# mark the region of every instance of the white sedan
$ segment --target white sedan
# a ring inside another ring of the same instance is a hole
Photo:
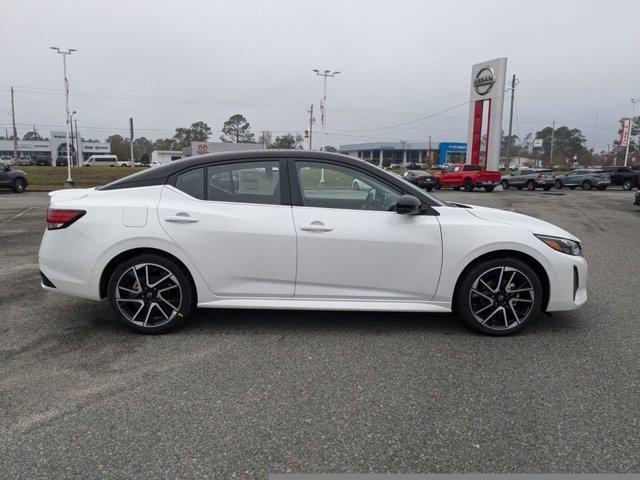
[[[140,172],[99,188],[53,191],[39,256],[42,284],[44,289],[94,300],[107,298],[118,318],[138,332],[162,333],[181,325],[197,307],[420,312],[452,312],[479,332],[498,335],[514,333],[529,323],[542,311],[575,310],[587,301],[587,265],[578,239],[562,229],[541,220],[502,210],[443,202],[398,177],[360,160],[329,153],[273,150],[196,156]],[[353,185],[367,185],[356,191]]]

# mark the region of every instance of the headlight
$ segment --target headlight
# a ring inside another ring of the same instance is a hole
[[[578,242],[568,239],[563,238],[540,235],[534,235],[539,239],[553,249],[559,252],[574,256],[583,256],[582,248]]]

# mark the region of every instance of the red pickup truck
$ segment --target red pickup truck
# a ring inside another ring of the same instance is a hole
[[[500,171],[484,171],[481,166],[477,165],[463,164],[452,164],[441,172],[434,175],[436,180],[436,189],[440,189],[444,187],[450,187],[455,190],[459,190],[463,187],[465,191],[472,191],[476,188],[483,188],[488,192],[492,192],[496,186],[500,185],[501,175]]]

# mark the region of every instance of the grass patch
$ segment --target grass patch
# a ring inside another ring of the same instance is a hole
[[[75,183],[76,188],[89,188],[104,185],[113,181],[143,170],[148,168],[112,167],[93,167],[71,167],[71,172],[72,178]],[[28,175],[29,190],[53,190],[63,188],[68,174],[66,167],[28,166],[14,168],[22,170]]]

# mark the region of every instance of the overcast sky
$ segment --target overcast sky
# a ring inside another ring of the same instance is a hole
[[[307,104],[319,105],[323,82],[311,72],[316,68],[342,71],[328,82],[327,144],[337,145],[367,141],[425,141],[430,134],[435,141],[466,141],[467,105],[405,127],[385,128],[433,114],[468,101],[471,65],[497,57],[508,56],[507,77],[514,73],[519,77],[513,132],[521,137],[551,124],[580,128],[588,136],[588,145],[603,148],[616,137],[617,119],[631,113],[630,97],[640,97],[640,0],[593,1],[411,1],[407,0],[221,1],[127,1],[59,0],[53,1],[3,0],[1,5],[0,40],[2,51],[0,74],[0,109],[9,111],[9,85],[16,87],[16,116],[20,137],[35,124],[42,135],[64,124],[62,61],[48,46],[77,49],[68,62],[72,99],[83,136],[102,139],[115,132],[125,135],[129,116],[134,116],[136,136],[171,137],[174,129],[202,119],[212,127],[216,141],[224,120],[236,112],[246,116],[255,132],[270,130],[276,134],[301,132],[308,126]],[[10,116],[2,114],[0,128],[9,127]],[[505,100],[504,130],[508,125],[508,104]]]

